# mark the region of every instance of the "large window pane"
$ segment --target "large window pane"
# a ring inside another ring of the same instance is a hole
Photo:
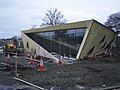
[[[45,49],[50,52],[54,52],[63,56],[65,55],[69,57],[69,56],[72,57],[76,57],[77,54],[81,43],[85,33],[86,29],[87,28],[84,28],[80,29],[75,29],[63,30],[59,30],[47,32],[35,33],[31,37],[33,40]]]

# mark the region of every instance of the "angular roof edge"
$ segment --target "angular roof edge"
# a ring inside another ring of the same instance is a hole
[[[116,32],[114,31],[113,30],[109,28],[97,21],[93,19],[90,20],[81,21],[77,22],[67,23],[62,25],[50,26],[40,28],[25,30],[21,32],[26,33],[32,33],[43,32],[47,31],[60,30],[67,29],[80,28],[85,28],[89,27],[91,23],[96,22],[105,27],[113,32]]]
[[[84,20],[86,21],[82,21],[76,22],[68,23],[61,25],[51,26],[40,28],[32,29],[21,31],[24,33],[34,33],[46,31],[59,30],[65,29],[78,28],[84,28],[89,26],[90,24],[91,22],[92,24],[92,20]]]
[[[108,29],[111,30],[111,31],[117,33],[115,31],[110,28],[109,28],[101,23],[95,20],[96,19],[91,19],[94,21]]]

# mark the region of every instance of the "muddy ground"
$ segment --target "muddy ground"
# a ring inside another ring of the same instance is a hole
[[[25,67],[18,68],[18,72],[22,75],[17,78],[19,78],[32,83],[39,86],[49,89],[52,87],[54,87],[54,89],[52,90],[80,90],[80,86],[83,89],[89,90],[92,88],[99,88],[113,86],[120,85],[120,54],[118,50],[118,52],[113,54],[115,55],[110,59],[103,59],[100,57],[99,57],[95,60],[91,60],[83,61],[85,60],[74,62],[76,63],[64,65],[60,66],[56,64],[54,64],[50,62],[45,64],[45,66],[47,70],[44,72],[38,72],[37,69],[39,67],[35,67],[31,68],[29,64],[27,63],[28,61],[24,58],[26,57],[22,57],[18,59],[18,64],[19,64]],[[10,68],[2,66],[2,64],[0,64],[0,84],[3,85],[13,85],[15,86],[17,84],[21,85],[24,84],[20,82],[13,79],[14,75],[14,68]],[[6,59],[6,57],[2,55],[0,55],[0,62],[4,62]],[[9,63],[13,63],[15,62],[15,58],[11,57],[11,58],[9,61]]]

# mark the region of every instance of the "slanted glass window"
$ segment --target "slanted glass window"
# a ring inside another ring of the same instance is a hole
[[[86,30],[86,28],[80,28],[82,29],[78,28],[80,29],[71,29],[59,30],[51,31],[47,32],[35,33],[34,34],[33,40],[45,49],[50,52],[54,52],[63,56],[65,55],[69,57],[69,56],[72,57],[76,57],[77,54],[82,41]]]

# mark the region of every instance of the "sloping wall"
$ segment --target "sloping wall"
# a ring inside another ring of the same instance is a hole
[[[25,34],[22,32],[22,38],[24,46],[25,49],[29,52],[33,54],[35,51],[37,55],[42,55],[40,56],[46,57],[53,60],[53,61],[58,62],[58,59],[51,54],[39,45],[31,39]]]
[[[93,21],[90,27],[88,28],[89,32],[87,38],[84,43],[84,45],[81,51],[80,53],[79,51],[79,57],[76,58],[79,59],[85,57],[83,56],[96,54],[106,51],[111,48],[113,44],[116,39],[117,34],[104,26],[101,24],[93,20]]]

